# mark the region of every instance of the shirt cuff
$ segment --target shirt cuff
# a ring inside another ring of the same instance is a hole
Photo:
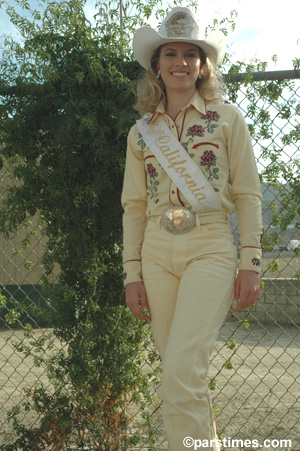
[[[142,281],[141,272],[141,261],[139,260],[132,260],[124,263],[123,266],[124,270],[123,274],[123,278],[124,286],[125,286],[129,283]]]
[[[242,270],[250,270],[256,272],[260,274],[261,270],[261,263],[262,251],[260,248],[250,247],[245,247],[241,249],[240,258],[240,264],[239,269]]]

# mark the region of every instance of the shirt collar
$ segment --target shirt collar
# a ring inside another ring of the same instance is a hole
[[[192,105],[200,114],[205,116],[207,113],[205,100],[201,97],[198,91],[196,91],[196,92],[192,98],[187,106],[188,106]]]
[[[182,111],[192,106],[193,107],[202,115],[206,115],[207,114],[206,107],[206,103],[202,97],[200,95],[198,91],[196,91],[194,95],[189,102],[182,110]],[[159,114],[164,114],[165,110],[164,101],[162,100],[158,105],[155,111],[152,116],[148,122],[148,123],[152,122],[155,118],[157,118]]]

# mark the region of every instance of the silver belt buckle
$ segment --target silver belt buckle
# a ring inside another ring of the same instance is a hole
[[[173,234],[183,234],[187,233],[192,230],[196,222],[194,213],[186,207],[181,207],[171,206],[164,211],[161,218],[160,222],[163,228],[167,231]]]

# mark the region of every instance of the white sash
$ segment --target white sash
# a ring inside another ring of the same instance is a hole
[[[221,204],[219,199],[212,187],[201,170],[188,154],[161,118],[155,125],[148,124],[149,118],[149,114],[136,122],[145,142],[161,165],[175,184],[180,190],[189,202],[192,207],[195,211],[200,211],[205,207],[221,210]]]

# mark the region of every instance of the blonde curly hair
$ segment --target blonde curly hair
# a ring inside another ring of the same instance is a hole
[[[159,59],[161,47],[160,45],[154,52],[151,58],[150,69],[143,74],[142,78],[138,81],[137,88],[137,100],[135,108],[140,114],[142,116],[147,113],[153,113],[156,109],[159,103],[163,100],[166,106],[167,99],[164,87],[164,83],[161,78],[157,80],[157,63]],[[201,80],[198,80],[196,84],[196,88],[203,99],[210,102],[217,103],[223,102],[224,82],[223,84],[222,76],[216,69],[210,60],[206,56],[201,47],[198,47],[201,61],[203,64],[200,72],[201,76]]]

